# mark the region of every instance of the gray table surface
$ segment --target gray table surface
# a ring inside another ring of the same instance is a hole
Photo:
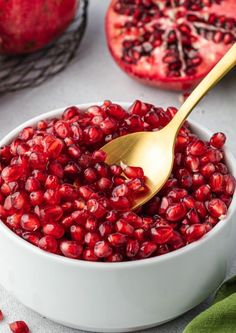
[[[104,16],[109,0],[102,1],[90,0],[89,22],[86,34],[76,59],[72,62],[66,70],[37,88],[26,90],[5,96],[0,98],[0,136],[2,137],[19,124],[32,117],[55,108],[81,103],[99,101],[110,99],[114,101],[133,101],[138,98],[159,105],[179,105],[179,93],[163,91],[142,85],[126,76],[116,65],[111,58],[105,45],[104,28]],[[235,132],[236,122],[236,96],[235,92],[236,82],[236,71],[232,73],[214,89],[196,109],[191,118],[213,130],[226,132],[228,139],[228,145],[235,154],[236,152],[236,136]],[[32,333],[74,333],[78,331],[58,325],[46,319],[26,308],[0,287],[0,306],[6,317],[4,322],[0,324],[0,332],[5,333],[9,332],[7,322],[21,319],[26,321],[30,326]],[[164,325],[146,331],[148,332],[169,333],[180,333],[190,320],[209,305],[209,299],[179,318]],[[236,258],[230,269],[229,276],[236,273]],[[236,257],[236,245],[235,247],[235,259]]]

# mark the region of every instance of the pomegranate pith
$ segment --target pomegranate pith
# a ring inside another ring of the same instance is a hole
[[[139,0],[112,0],[106,15],[106,31],[108,47],[117,64],[129,75],[145,83],[164,88],[176,90],[186,90],[191,88],[201,80],[221,58],[236,40],[236,4],[234,0],[189,1],[179,0],[175,1]]]
[[[143,259],[164,254],[178,249],[201,238],[226,216],[235,188],[235,181],[224,162],[223,145],[226,139],[222,133],[214,134],[209,141],[204,141],[192,132],[188,122],[184,124],[177,136],[173,172],[160,192],[142,207],[134,212],[130,210],[135,196],[146,190],[144,170],[137,166],[130,166],[123,163],[119,165],[107,165],[106,154],[100,149],[107,141],[124,134],[139,131],[155,131],[165,127],[178,110],[170,106],[167,110],[136,100],[127,112],[120,106],[107,100],[100,106],[92,106],[83,112],[75,107],[67,108],[61,118],[40,121],[36,126],[24,129],[14,141],[0,150],[0,219],[14,232],[23,239],[45,251],[75,260],[116,262]],[[112,134],[107,134],[111,124],[117,124]],[[100,120],[114,119],[109,124]],[[26,151],[22,150],[22,143],[28,146]],[[15,172],[20,170],[20,176]]]

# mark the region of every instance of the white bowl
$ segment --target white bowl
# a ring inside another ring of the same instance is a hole
[[[171,253],[158,257],[131,262],[115,263],[106,263],[79,261],[47,253],[28,243],[16,235],[2,223],[0,223],[0,283],[23,304],[44,316],[56,322],[75,328],[92,331],[124,332],[137,330],[154,326],[170,320],[184,313],[201,302],[218,287],[225,277],[231,253],[236,237],[236,225],[234,220],[236,213],[236,196],[234,196],[226,218],[217,224],[214,229],[198,241]],[[28,121],[15,129],[0,142],[0,146],[7,144],[26,126],[33,125],[41,119],[59,116],[64,109],[60,109],[39,116]],[[212,133],[191,121],[192,129],[203,138],[208,138]],[[236,176],[236,162],[229,151],[225,149],[227,163],[232,173]],[[97,103],[78,105],[82,109]],[[127,108],[128,103],[119,103]]]

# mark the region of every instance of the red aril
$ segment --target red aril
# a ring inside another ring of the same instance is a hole
[[[73,19],[76,13],[78,1],[76,0],[63,0],[59,2],[55,0],[48,1],[46,0],[38,0],[34,3],[29,0],[25,0],[18,2],[11,0],[6,2],[1,0],[0,5],[1,16],[0,23],[0,37],[1,41],[0,52],[2,54],[20,54],[31,53],[42,48],[63,33]]]
[[[71,241],[65,240],[60,243],[60,249],[65,257],[71,258],[74,259],[78,259],[82,253],[82,246],[80,245],[75,241]]]
[[[163,1],[159,2],[151,0],[130,1],[122,0],[112,0],[106,15],[106,31],[108,47],[117,64],[129,75],[145,83],[168,89],[179,90],[186,90],[192,88],[204,77],[226,52],[235,41],[235,34],[236,4],[234,0],[210,1],[201,0],[197,2],[191,1]]]
[[[29,329],[27,325],[24,321],[17,321],[9,324],[9,329],[10,327],[11,332],[16,333],[29,333]]]

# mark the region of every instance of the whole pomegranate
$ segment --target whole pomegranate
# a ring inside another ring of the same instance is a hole
[[[236,40],[236,0],[112,0],[106,16],[106,32],[108,45],[112,55],[120,67],[128,74],[142,82],[163,88],[177,90],[189,90],[201,80],[219,60]]]
[[[6,0],[0,0],[0,53],[10,55],[31,53],[42,48],[63,33],[75,16],[78,5],[78,0]]]

